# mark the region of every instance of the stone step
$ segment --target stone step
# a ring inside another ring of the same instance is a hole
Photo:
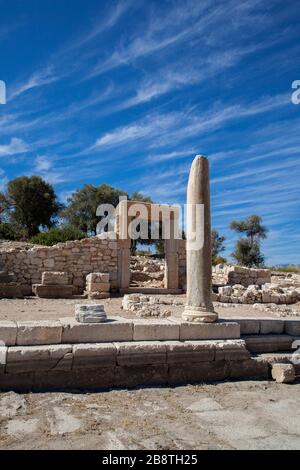
[[[250,352],[255,353],[262,353],[282,351],[286,351],[291,350],[291,347],[294,340],[293,336],[287,335],[242,335],[241,338],[245,340],[247,348]]]
[[[266,363],[270,366],[277,363],[290,363],[294,365],[296,375],[300,375],[300,356],[299,354],[295,355],[295,350],[294,352],[288,351],[281,351],[283,352],[257,354],[255,357],[258,361]]]
[[[213,340],[209,341],[163,341],[115,342],[92,344],[53,344],[38,346],[17,346],[0,348],[0,390],[47,390],[78,388],[93,389],[117,387],[129,387],[153,385],[170,385],[207,382],[236,378],[253,378],[266,379],[268,375],[268,364],[251,357],[245,346],[245,342],[241,340]]]
[[[227,319],[226,315],[221,318],[225,320],[230,320],[236,322],[240,324],[241,331],[241,335],[256,335],[261,334],[265,335],[270,334],[286,334],[294,336],[300,336],[300,319],[296,320],[290,319],[283,319],[261,318],[250,318],[227,317]]]
[[[33,345],[56,344],[62,343],[66,344],[87,343],[134,341],[162,341],[169,340],[184,341],[189,340],[232,339],[240,339],[240,328],[237,323],[229,322],[223,322],[211,324],[188,323],[183,321],[159,320],[141,320],[137,319],[131,320],[120,317],[114,317],[103,323],[79,323],[71,318],[60,319],[59,321],[17,321],[19,322],[6,321],[0,322],[0,341],[5,345]]]

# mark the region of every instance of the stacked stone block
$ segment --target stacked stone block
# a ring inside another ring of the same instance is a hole
[[[33,292],[37,297],[44,298],[71,298],[73,293],[73,287],[68,282],[68,274],[69,273],[65,272],[47,271],[42,273],[42,284],[34,284],[32,287]]]
[[[110,297],[110,290],[109,273],[104,273],[96,272],[94,273],[89,273],[86,277],[86,288],[85,293],[89,299],[102,299]]]

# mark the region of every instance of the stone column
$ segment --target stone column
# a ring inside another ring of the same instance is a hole
[[[209,162],[204,156],[196,156],[193,161],[190,172],[187,190],[187,241],[186,245],[187,253],[187,302],[182,316],[184,320],[195,322],[215,322],[218,318],[212,303],[212,282],[211,247],[210,199],[209,178]],[[197,236],[201,238],[200,243],[196,243],[193,234],[197,229]],[[198,217],[197,222],[196,212]]]

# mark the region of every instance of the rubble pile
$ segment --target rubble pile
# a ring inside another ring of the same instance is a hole
[[[300,288],[286,287],[281,287],[276,284],[267,283],[261,286],[257,285],[251,285],[246,288],[240,284],[238,284],[231,286],[218,287],[218,293],[215,297],[216,301],[224,303],[241,303],[243,304],[270,303],[278,305],[281,304],[294,304],[300,301]]]
[[[146,287],[150,286],[157,287],[164,287],[163,283],[164,277],[164,260],[150,258],[146,256],[132,256],[130,264],[131,276],[131,285]]]
[[[148,317],[167,317],[171,316],[171,311],[165,308],[165,306],[179,306],[184,305],[184,301],[176,298],[176,297],[165,295],[167,296],[161,297],[152,296],[141,294],[128,294],[124,296],[122,302],[122,308],[127,311],[135,312],[136,316],[141,318]]]
[[[258,269],[248,268],[240,266],[236,266],[219,264],[220,265],[213,266],[212,272],[213,276],[213,284],[219,286],[228,286],[240,285],[244,287],[248,287],[252,285],[256,285],[261,286],[266,283],[271,283],[271,271],[267,269]]]

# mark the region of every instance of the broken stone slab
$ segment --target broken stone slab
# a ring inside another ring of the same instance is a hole
[[[93,343],[121,341],[133,341],[133,326],[132,321],[119,317],[114,318],[102,323],[93,324],[89,323],[79,323],[69,318],[60,319],[62,326],[62,343]]]
[[[7,346],[12,346],[16,344],[17,332],[17,325],[15,322],[11,321],[1,321],[0,324],[0,346],[6,345]]]
[[[89,283],[109,283],[110,277],[109,273],[105,273],[95,272],[93,273],[89,273],[86,277],[86,282]]]
[[[50,271],[46,271],[42,273],[42,284],[51,286],[52,285],[68,285],[69,280],[68,277],[68,273],[66,272]]]
[[[114,343],[116,347],[117,351],[117,365],[126,366],[138,365],[143,364],[149,364],[166,363],[167,359],[166,349],[166,345],[159,341],[137,341],[135,342],[118,342]]]
[[[33,284],[32,289],[33,293],[38,297],[43,298],[72,298],[73,292],[73,286],[71,285],[51,285]]]
[[[70,370],[72,366],[72,346],[66,345],[54,345],[31,346],[15,346],[8,348],[7,354],[6,373],[19,373],[32,371],[51,370],[55,369],[62,370]]]
[[[16,345],[46,345],[57,344],[61,343],[62,331],[62,326],[59,321],[51,320],[46,321],[21,321],[17,322],[17,332]]]
[[[103,305],[99,304],[93,305],[95,304],[75,304],[75,318],[77,322],[84,323],[101,323],[107,321],[107,316]]]
[[[86,368],[95,367],[93,368],[101,367],[116,366],[116,360],[117,350],[115,344],[111,343],[95,343],[93,344],[79,344],[73,346],[73,368]]]
[[[133,324],[134,329],[133,336],[133,341],[154,341],[179,340],[179,324],[174,323],[167,320],[144,320],[135,320]]]
[[[272,378],[278,383],[293,383],[295,380],[295,370],[293,364],[277,363],[272,365]]]

